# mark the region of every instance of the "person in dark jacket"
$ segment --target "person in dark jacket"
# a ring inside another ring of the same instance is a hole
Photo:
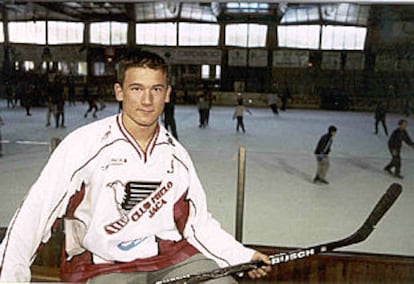
[[[378,134],[378,126],[379,122],[381,122],[383,126],[385,134],[388,136],[388,132],[386,124],[386,110],[384,107],[382,102],[378,102],[378,103],[375,110],[375,134]]]
[[[402,144],[403,140],[407,144],[414,148],[414,142],[410,138],[406,129],[408,122],[404,118],[398,122],[398,127],[392,133],[388,141],[388,147],[392,157],[391,162],[383,169],[395,177],[399,178],[403,178],[400,173],[401,173],[401,156],[400,156]],[[391,172],[393,168],[395,168],[395,172]]]
[[[337,132],[337,128],[331,124],[328,129],[328,133],[324,134],[319,140],[316,148],[314,153],[316,156],[317,164],[317,168],[316,175],[314,179],[314,183],[319,183],[328,184],[328,181],[326,179],[326,175],[328,171],[329,167],[329,159],[328,155],[329,155],[333,139]]]
[[[171,131],[172,135],[178,140],[178,136],[176,128],[176,124],[174,116],[176,99],[176,95],[175,88],[171,85],[171,90],[169,102],[164,104],[164,125],[166,129]]]

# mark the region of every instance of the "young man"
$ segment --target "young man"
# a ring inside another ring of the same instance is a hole
[[[160,280],[223,266],[259,259],[269,264],[268,256],[244,247],[222,229],[207,211],[206,197],[188,153],[158,122],[165,103],[168,102],[171,89],[167,84],[167,66],[162,58],[150,52],[141,52],[130,55],[119,63],[118,81],[114,86],[117,101],[122,101],[122,113],[85,126],[68,135],[57,148],[10,223],[7,234],[0,247],[0,281],[30,281],[30,267],[40,243],[48,241],[51,229],[57,218],[63,218],[65,229],[65,256],[61,265],[61,277],[63,281],[98,283],[153,283]],[[271,270],[266,266],[249,272],[250,277],[261,277]],[[234,283],[234,279],[228,277],[213,283]]]
[[[316,155],[317,163],[317,168],[316,175],[314,179],[314,183],[319,183],[328,184],[328,181],[326,179],[326,175],[329,169],[330,162],[329,161],[329,156],[331,146],[333,141],[333,137],[337,134],[337,128],[334,126],[329,126],[328,133],[324,134],[319,140],[316,148],[314,154]]]
[[[393,132],[390,137],[388,141],[388,147],[392,157],[391,162],[383,169],[388,172],[392,175],[398,178],[403,178],[400,173],[401,173],[401,156],[400,156],[402,144],[403,141],[409,145],[414,148],[414,142],[410,138],[406,130],[407,124],[408,124],[407,120],[403,119],[398,122],[398,127]],[[390,170],[395,167],[395,171],[394,173]]]

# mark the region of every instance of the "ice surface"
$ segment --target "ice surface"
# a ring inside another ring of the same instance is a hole
[[[180,141],[190,152],[207,195],[210,210],[226,230],[234,235],[237,185],[237,155],[239,146],[244,145],[247,150],[245,208],[243,243],[295,247],[304,247],[342,238],[356,230],[365,219],[378,200],[393,181],[403,184],[403,193],[366,241],[343,249],[352,251],[414,255],[414,150],[404,144],[402,154],[403,160],[402,174],[406,177],[399,181],[383,172],[383,168],[390,158],[386,144],[387,138],[380,127],[379,135],[374,135],[374,121],[372,113],[289,109],[278,116],[273,115],[269,109],[252,109],[252,115],[245,114],[246,135],[235,131],[236,122],[232,120],[233,108],[214,106],[211,111],[209,126],[203,130],[198,127],[198,113],[195,106],[176,106],[177,129]],[[62,137],[79,126],[95,119],[82,117],[88,105],[66,106],[66,129],[45,128],[46,108],[33,108],[31,117],[25,115],[23,108],[7,109],[5,100],[0,100],[0,114],[7,124],[1,128],[2,138],[7,143],[3,145],[3,156],[0,160],[1,199],[0,204],[0,225],[6,227],[30,186],[35,180],[49,156],[48,147],[41,142],[49,142],[54,137]],[[318,139],[332,123],[339,128],[332,147],[331,165],[328,175],[329,185],[314,185],[312,181],[316,166],[313,151]],[[98,113],[99,119],[118,112],[118,104],[110,103],[104,111]],[[403,117],[399,114],[389,114],[387,120],[390,133],[397,125],[397,121]],[[408,131],[414,140],[414,120],[412,116],[407,118],[409,122]],[[21,141],[34,141],[36,144],[21,144]]]

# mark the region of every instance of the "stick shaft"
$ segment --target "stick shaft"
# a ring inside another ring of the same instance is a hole
[[[335,241],[289,252],[276,254],[269,256],[272,266],[292,261],[309,257],[321,253],[334,250],[335,249],[364,241],[372,232],[379,221],[392,206],[402,191],[401,185],[395,183],[390,186],[386,192],[377,203],[365,221],[359,229],[348,237]],[[181,283],[183,284],[198,283],[211,279],[213,279],[245,272],[265,265],[266,264],[260,261],[250,262],[218,269],[193,275],[189,275],[172,279],[156,282],[159,284],[175,283],[176,284]]]

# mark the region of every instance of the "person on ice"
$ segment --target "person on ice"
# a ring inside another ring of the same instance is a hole
[[[403,176],[401,174],[401,150],[403,140],[407,144],[414,148],[414,143],[409,136],[406,130],[407,124],[408,124],[407,120],[403,119],[398,122],[398,127],[392,133],[388,141],[388,148],[390,152],[392,157],[390,163],[385,166],[384,170],[386,171],[395,177],[403,179]],[[396,171],[392,172],[392,170],[394,167]]]
[[[317,165],[317,169],[316,174],[314,178],[314,183],[319,183],[328,184],[326,177],[330,165],[329,156],[333,139],[337,132],[337,128],[333,125],[328,127],[328,132],[321,137],[318,142],[314,153],[316,156]]]
[[[233,120],[236,119],[237,119],[236,131],[239,132],[239,128],[241,128],[244,134],[246,132],[245,130],[243,118],[244,117],[244,113],[245,111],[252,115],[251,111],[247,108],[244,106],[242,97],[241,99],[238,99],[238,104],[236,108],[235,109],[233,116]]]

